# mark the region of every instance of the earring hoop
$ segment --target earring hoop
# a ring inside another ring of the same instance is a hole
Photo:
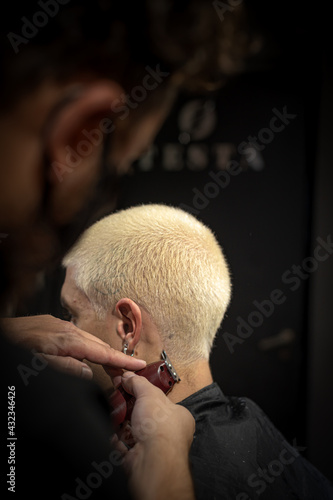
[[[130,355],[132,357],[134,356],[134,349],[131,354],[130,354],[126,351],[128,351],[128,344],[129,346],[128,342],[124,342],[123,347],[123,348],[122,352],[127,355]]]

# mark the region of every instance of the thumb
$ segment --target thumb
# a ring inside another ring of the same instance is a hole
[[[135,396],[135,398],[139,397],[143,392],[146,392],[147,387],[151,386],[147,379],[141,376],[139,376],[132,372],[128,371],[123,373],[121,379],[121,383],[126,392]]]

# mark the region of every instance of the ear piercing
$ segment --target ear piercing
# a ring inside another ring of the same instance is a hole
[[[132,357],[134,356],[134,349],[131,354],[130,354],[126,351],[128,351],[128,344],[129,346],[128,342],[124,342],[123,347],[123,348],[122,352],[127,355],[130,355]]]

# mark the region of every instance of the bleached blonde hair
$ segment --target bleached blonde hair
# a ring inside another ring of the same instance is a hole
[[[77,287],[88,297],[100,318],[122,298],[130,298],[149,313],[160,334],[166,351],[172,360],[179,363],[189,363],[203,358],[208,360],[214,339],[230,300],[231,285],[228,267],[221,248],[211,230],[193,216],[178,208],[160,204],[145,204],[119,211],[103,218],[88,228],[63,260],[64,267],[72,266],[74,273],[74,279]]]

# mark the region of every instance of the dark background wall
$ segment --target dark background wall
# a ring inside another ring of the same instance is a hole
[[[313,274],[310,284],[309,297],[308,322],[309,333],[308,340],[307,401],[307,444],[311,460],[332,479],[333,475],[333,460],[332,456],[333,434],[332,428],[333,416],[332,391],[333,381],[333,365],[332,361],[333,345],[333,313],[332,309],[333,285],[333,261],[332,256]],[[329,234],[333,236],[333,198],[332,191],[333,187],[332,148],[333,84],[333,77],[331,60],[324,59],[323,72],[324,77],[322,88],[318,133],[318,145],[316,159],[314,190],[314,200],[312,218],[312,233],[314,239],[317,234]]]
[[[333,256],[322,262],[312,260],[319,236],[325,242],[332,231],[332,169],[330,163],[330,123],[332,114],[331,69],[318,22],[318,11],[306,10],[296,2],[285,6],[278,2],[250,1],[249,6],[257,25],[267,37],[266,62],[237,78],[213,95],[181,95],[148,154],[133,165],[133,172],[122,180],[118,209],[140,203],[161,202],[179,206],[195,215],[213,229],[225,252],[232,271],[233,289],[232,302],[216,340],[211,362],[214,377],[226,394],[250,397],[258,403],[287,438],[302,449],[302,453],[333,480],[333,461],[331,457],[333,412],[331,403],[333,374],[332,363],[332,298]],[[44,288],[31,304],[29,312],[60,314],[58,296],[63,273],[58,271],[49,277]],[[233,160],[233,174],[227,168]]]

